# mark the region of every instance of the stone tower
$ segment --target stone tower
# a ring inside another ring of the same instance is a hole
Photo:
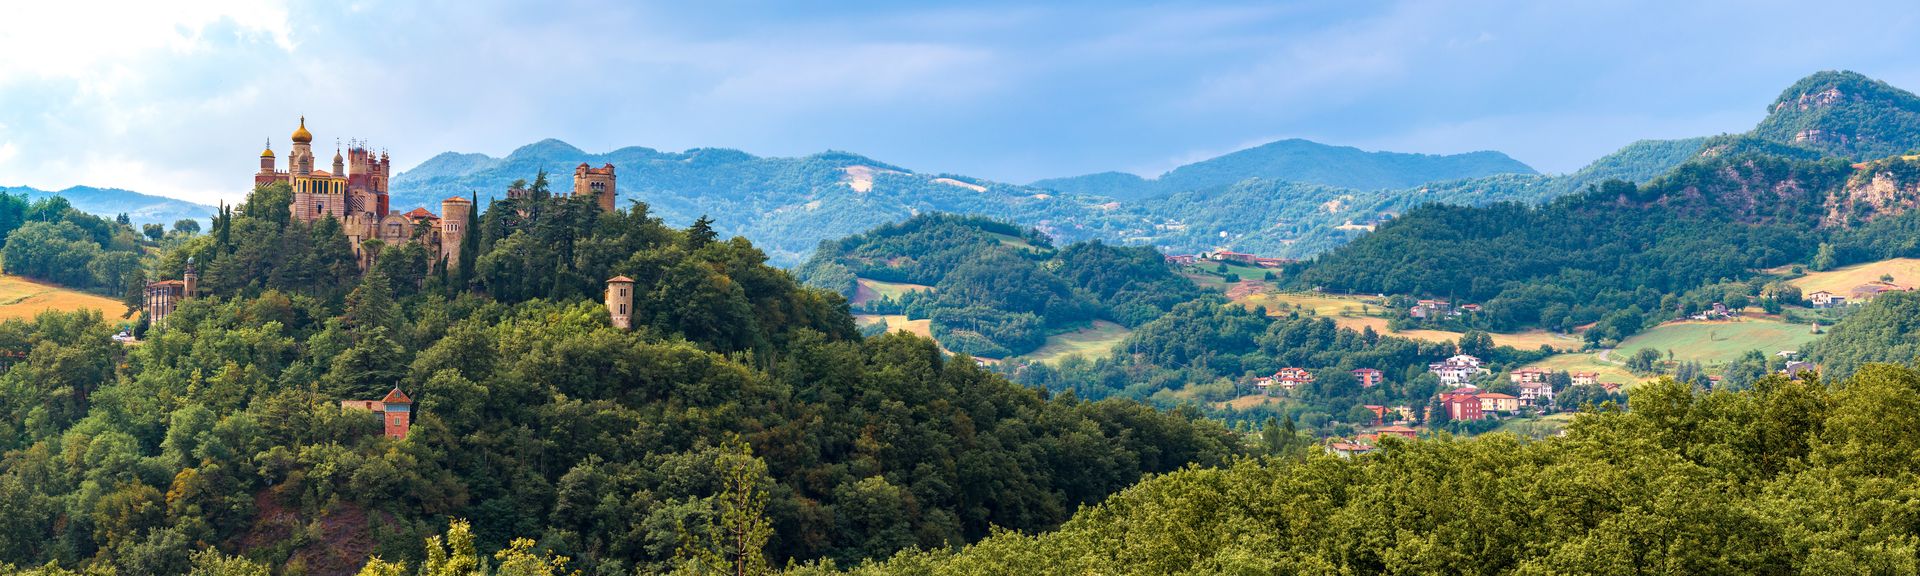
[[[604,211],[611,212],[616,209],[615,201],[616,193],[615,181],[616,179],[614,166],[609,163],[600,168],[591,168],[587,163],[583,163],[576,167],[572,196],[577,197],[589,195],[595,198],[596,204]]]
[[[631,329],[632,299],[633,280],[624,276],[617,276],[607,280],[607,289],[605,299],[605,304],[611,316],[611,323],[614,327],[624,330]]]
[[[275,172],[275,155],[271,149],[271,144],[269,139],[265,148],[260,156],[260,172],[257,174],[270,175]],[[257,178],[255,183],[259,183]]]
[[[472,208],[472,202],[467,199],[455,196],[443,200],[441,205],[442,209],[440,222],[441,232],[440,248],[442,257],[449,272],[457,271],[460,265],[461,251]]]
[[[191,298],[197,296],[198,278],[197,270],[194,262],[193,257],[189,256],[186,262],[185,268],[183,272],[183,291],[182,298]]]

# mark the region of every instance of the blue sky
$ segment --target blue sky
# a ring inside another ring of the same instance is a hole
[[[446,150],[498,155],[550,136],[596,152],[633,144],[669,150],[714,146],[773,156],[846,149],[920,171],[960,173],[1013,182],[1107,170],[1146,174],[1273,139],[1299,137],[1371,149],[1439,153],[1499,149],[1546,172],[1566,172],[1635,139],[1680,137],[1746,130],[1764,114],[1765,105],[1792,81],[1820,69],[1852,69],[1909,89],[1920,88],[1920,12],[1903,3],[1571,2],[1060,3],[1008,2],[363,2],[292,3],[217,0],[170,8],[147,3],[43,2],[11,7],[0,28],[0,185],[120,187],[202,201],[241,198],[264,139],[283,152],[297,115],[306,114],[318,145],[353,136],[387,148],[404,168]]]

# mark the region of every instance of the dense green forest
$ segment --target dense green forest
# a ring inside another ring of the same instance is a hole
[[[1496,330],[1538,326],[1562,330],[1597,321],[1605,324],[1589,338],[1618,339],[1682,311],[1668,299],[1717,281],[1754,277],[1754,270],[1810,260],[1831,232],[1819,226],[1829,191],[1841,188],[1853,171],[1838,160],[1806,161],[1749,155],[1711,158],[1686,164],[1642,187],[1614,180],[1537,208],[1505,203],[1484,208],[1432,205],[1417,209],[1346,246],[1297,269],[1296,283],[1335,291],[1421,295],[1483,304]]]
[[[389,563],[444,569],[465,550],[519,547],[523,555],[563,554],[588,574],[652,573],[711,564],[714,558],[856,562],[912,547],[933,548],[976,541],[997,528],[1042,531],[1148,474],[1223,464],[1244,449],[1235,435],[1191,412],[1160,412],[1126,400],[1084,401],[1019,386],[907,334],[860,338],[839,295],[801,286],[744,239],[722,240],[702,221],[687,229],[667,227],[642,204],[603,214],[583,199],[549,198],[497,203],[476,221],[468,255],[449,273],[415,245],[377,247],[372,270],[358,274],[337,223],[289,221],[286,186],[264,187],[214,219],[213,229],[168,251],[157,266],[175,272],[190,254],[204,267],[205,296],[188,300],[136,347],[115,343],[97,313],[56,313],[0,324],[0,348],[26,353],[0,379],[0,563],[134,574],[171,574],[266,565],[283,574],[347,574],[375,555]],[[395,386],[412,396],[417,410],[407,439],[384,438],[376,415],[341,409],[341,400],[379,398]],[[615,330],[598,300],[603,279],[617,273],[636,279],[635,330]],[[447,548],[420,546],[425,537],[444,533]],[[502,569],[527,558],[498,556]]]
[[[1902,574],[1920,570],[1913,534],[1920,526],[1910,508],[1920,467],[1920,446],[1908,430],[1920,425],[1920,374],[1894,365],[1871,365],[1842,382],[1762,377],[1751,390],[1703,392],[1667,378],[1634,390],[1630,413],[1609,402],[1592,405],[1569,426],[1565,436],[1530,441],[1506,433],[1464,438],[1444,434],[1417,442],[1385,437],[1374,453],[1347,458],[1306,450],[1286,450],[1217,467],[1191,467],[1147,479],[1097,504],[1083,508],[1057,530],[1041,533],[1003,531],[963,548],[910,549],[879,563],[818,562],[776,571],[793,575],[1210,573],[1475,574]],[[443,535],[412,542],[423,562],[375,560],[361,574],[455,574],[561,574],[580,563],[539,548],[529,539],[490,548],[475,541],[483,523],[453,522]],[[677,567],[684,573],[775,574],[764,559],[694,548]],[[215,552],[197,554],[188,561],[204,574],[266,574],[264,565]],[[750,540],[769,534],[761,524],[719,523]],[[724,448],[713,460],[747,471],[759,470]]]
[[[124,213],[112,221],[77,210],[62,196],[47,196],[32,200],[26,196],[0,192],[0,256],[4,257],[4,270],[8,273],[82,289],[125,297],[136,303],[138,290],[145,285],[141,262],[142,247],[159,237],[143,239]]]
[[[983,357],[1002,358],[1037,349],[1050,334],[1082,327],[1092,320],[1106,320],[1132,327],[1156,318],[1178,304],[1201,295],[1194,283],[1176,273],[1156,250],[1144,247],[1117,247],[1098,242],[1082,242],[1056,250],[1044,233],[1005,222],[974,216],[927,214],[848,238],[824,243],[796,273],[808,283],[854,297],[857,278],[930,286],[931,291],[915,291],[862,303],[856,311],[884,314],[905,314],[911,319],[930,319],[933,335],[948,349]]]
[[[1825,71],[1808,76],[1785,89],[1769,108],[1769,115],[1754,129],[1754,135],[1774,142],[1789,143],[1830,154],[1864,160],[1908,153],[1920,147],[1920,96],[1851,71]]]
[[[1844,378],[1870,363],[1912,364],[1920,360],[1920,293],[1901,291],[1881,295],[1850,313],[1830,329],[1827,336],[1815,342],[1807,351],[1808,359],[1820,365],[1825,374],[1831,377]]]
[[[1504,433],[1470,439],[1446,437],[1412,443],[1388,439],[1382,451],[1350,459],[1327,456],[1242,461],[1220,469],[1191,469],[1153,478],[1082,512],[1057,531],[1041,534],[1002,533],[965,549],[916,552],[849,571],[855,574],[1105,574],[1109,573],[1358,574],[1902,574],[1920,570],[1916,557],[1915,475],[1920,473],[1920,445],[1909,431],[1920,424],[1920,372],[1886,365],[1867,367],[1845,382],[1762,380],[1751,391],[1701,393],[1667,379],[1634,391],[1631,413],[1603,407],[1574,421],[1565,437],[1528,442]]]

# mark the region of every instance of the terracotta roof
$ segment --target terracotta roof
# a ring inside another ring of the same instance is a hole
[[[1413,428],[1399,425],[1393,425],[1391,426],[1387,426],[1376,429],[1376,432],[1383,433],[1415,433],[1418,431]]]
[[[1488,399],[1515,399],[1516,397],[1500,393],[1483,393],[1478,395],[1479,398]]]
[[[443,203],[471,203],[470,199],[454,196],[456,197],[450,197],[444,200],[443,199]]]
[[[606,281],[609,283],[634,283],[634,280],[623,275],[619,275],[621,276],[616,276]]]
[[[411,404],[412,400],[398,388],[396,386],[380,401],[384,404]]]
[[[434,214],[426,210],[422,207],[417,207],[403,215],[406,217],[416,219],[437,219],[438,217]]]

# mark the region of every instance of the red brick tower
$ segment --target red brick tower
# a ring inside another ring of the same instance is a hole
[[[411,399],[396,387],[381,400],[384,422],[384,433],[388,438],[403,439],[407,436],[410,427],[411,407]]]

